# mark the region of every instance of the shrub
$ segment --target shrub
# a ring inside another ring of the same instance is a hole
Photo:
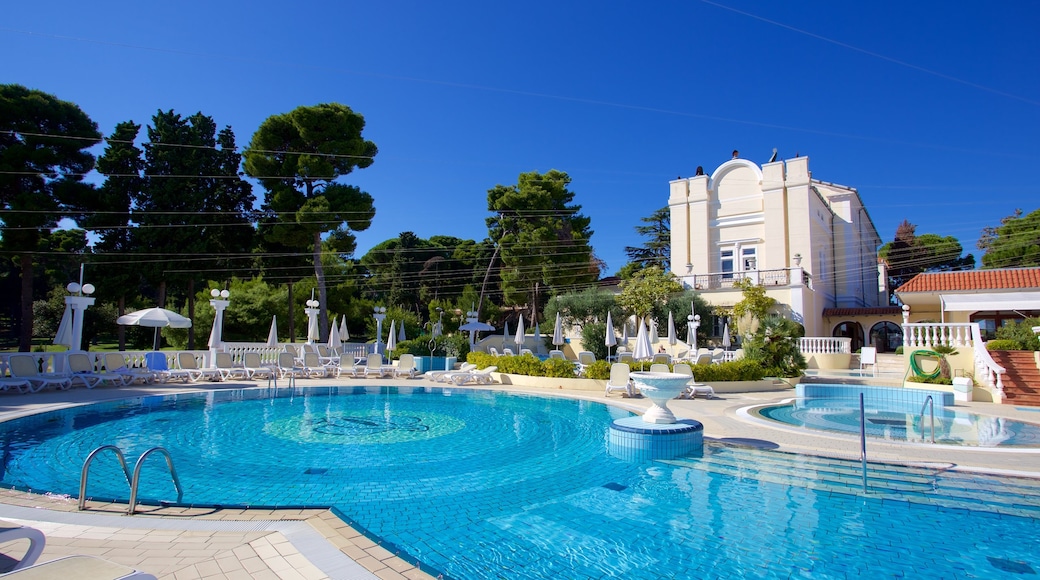
[[[804,328],[796,322],[777,317],[768,317],[763,320],[754,335],[744,344],[746,359],[757,361],[761,367],[768,368],[779,377],[793,377],[800,376],[807,366],[806,360],[799,350],[797,339],[804,335]]]
[[[990,351],[1001,350],[1024,350],[1018,341],[1009,339],[995,339],[986,343],[986,349]]]
[[[761,380],[767,375],[759,362],[745,358],[735,361],[731,361],[718,364],[710,364],[692,365],[694,376],[698,382],[741,381],[754,381]]]
[[[915,375],[911,373],[907,380],[913,382],[930,384],[953,385],[951,378],[939,376],[931,378],[922,376]]]
[[[561,359],[548,359],[542,363],[543,372],[543,376],[563,378],[575,378],[575,367],[573,362]]]
[[[901,355],[902,355],[904,351],[904,347],[901,345],[895,348],[894,354]]]
[[[498,357],[498,361],[499,371],[514,374],[532,376],[543,376],[542,362],[537,358],[529,354],[515,356],[504,356]]]
[[[496,357],[488,353],[477,351],[473,351],[468,353],[466,358],[466,362],[477,365],[478,370],[491,366],[498,365],[498,359],[504,357]],[[499,370],[505,373],[500,366]]]
[[[581,332],[582,340],[585,350],[592,352],[596,357],[598,361],[607,358],[607,348],[605,345],[606,331],[606,327],[605,323],[589,323],[584,325]]]
[[[584,376],[589,379],[606,380],[610,377],[611,364],[605,360],[598,360],[593,363],[585,367]]]
[[[1031,318],[1018,322],[1011,322],[996,330],[996,339],[1011,340],[1018,342],[1019,347],[1017,350],[1024,350],[1035,351],[1040,350],[1040,341],[1036,335],[1032,332],[1032,327],[1040,325],[1040,318]]]

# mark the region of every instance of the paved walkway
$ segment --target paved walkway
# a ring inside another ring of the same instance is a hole
[[[126,505],[88,503],[88,511],[78,512],[75,498],[0,490],[0,518],[41,529],[48,539],[40,562],[71,554],[92,554],[142,570],[164,579],[359,579],[432,578],[412,563],[404,561],[349,527],[328,510],[247,510],[140,507],[140,515],[125,517]],[[758,393],[724,394],[717,399],[675,400],[668,404],[677,416],[702,421],[706,438],[789,451],[859,459],[859,438],[778,427],[745,417],[740,409],[793,397],[793,390]],[[872,460],[941,464],[957,469],[979,470],[1040,478],[1040,448],[1026,453],[919,444],[893,443],[868,440],[868,457]],[[0,421],[75,404],[191,390],[237,388],[256,385],[224,383],[171,386],[162,385],[39,393],[30,395],[0,394]],[[601,392],[558,389],[532,389],[510,386],[510,390],[607,402],[638,412],[650,406],[647,399],[604,398]],[[985,403],[958,403],[972,412],[1040,423],[1040,410]],[[25,541],[0,544],[0,572],[9,570],[25,550]],[[372,385],[377,381],[358,379],[315,380],[313,384]],[[420,380],[381,380],[377,384],[418,386],[428,381]]]

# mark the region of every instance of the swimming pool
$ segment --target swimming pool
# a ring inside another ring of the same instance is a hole
[[[262,506],[329,506],[394,552],[448,578],[666,578],[681,577],[842,578],[855,576],[992,577],[1010,569],[1040,570],[1040,559],[1033,548],[1040,540],[1040,489],[1035,481],[876,464],[870,470],[871,494],[861,494],[859,463],[708,444],[700,456],[644,463],[623,462],[606,453],[609,422],[629,413],[595,402],[484,391],[434,388],[310,387],[294,390],[245,389],[145,398],[64,409],[0,424],[4,452],[2,482],[8,486],[76,495],[83,458],[96,446],[112,443],[124,448],[130,461],[151,446],[169,448],[185,489],[184,503]],[[99,456],[92,469],[89,496],[127,498],[126,482],[111,456]],[[153,501],[176,495],[159,457],[145,467],[140,495]]]
[[[865,411],[865,430],[868,437],[897,441],[931,441],[932,427],[930,410],[922,411],[926,397],[933,396],[935,423],[934,440],[938,444],[985,447],[1018,448],[1040,448],[1040,425],[996,417],[968,413],[951,408],[953,402],[951,393],[913,389],[832,385],[797,385],[795,398],[792,402],[755,408],[749,411],[750,415],[792,426],[859,435],[861,423],[859,393],[864,393]]]

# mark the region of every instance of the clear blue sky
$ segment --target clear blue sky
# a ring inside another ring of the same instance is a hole
[[[0,26],[0,80],[46,91],[82,106],[107,136],[121,120],[146,124],[159,108],[186,114],[200,111],[233,128],[242,146],[266,117],[304,105],[341,101],[367,118],[366,136],[380,147],[375,164],[347,178],[375,196],[377,212],[372,228],[359,234],[359,256],[375,244],[409,230],[425,238],[439,233],[480,240],[486,236],[486,191],[496,184],[513,184],[521,171],[560,169],[572,175],[576,201],[592,220],[593,246],[612,274],[626,261],[622,248],[642,242],[633,229],[642,217],[667,204],[668,180],[692,175],[699,164],[709,172],[739,149],[744,157],[762,164],[776,147],[781,158],[809,155],[815,178],[857,187],[884,241],[904,218],[918,225],[917,232],[956,236],[970,253],[981,231],[1020,207],[1027,212],[1040,208],[1037,172],[1040,148],[1040,3],[1029,0],[999,2],[752,2],[741,0],[662,2],[273,2],[269,1],[75,2],[8,2]]]

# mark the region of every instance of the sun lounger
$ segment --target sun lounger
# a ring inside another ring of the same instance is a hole
[[[63,578],[79,580],[156,580],[156,576],[119,564],[93,556],[75,555],[62,557],[57,559],[16,570],[2,576],[6,579],[10,578],[17,580]]]
[[[619,390],[624,391],[625,396],[634,396],[635,392],[630,377],[630,366],[626,363],[619,362],[611,364],[611,369],[610,376],[605,389],[605,396],[609,395],[609,392]]]
[[[214,369],[203,369],[199,367],[194,354],[187,352],[180,352],[177,356],[178,369],[169,369],[170,376],[170,380],[182,380],[193,383],[205,378],[209,380],[220,380],[220,374]]]
[[[686,364],[675,364],[672,372],[679,374],[684,374],[689,376],[689,380],[684,391],[676,398],[687,398],[694,399],[699,394],[711,399],[715,398],[715,394],[714,390],[711,386],[694,382],[694,378],[692,368]]]
[[[279,378],[296,378],[306,376],[302,367],[296,365],[296,358],[292,352],[287,351],[279,353],[278,357],[276,370]]]
[[[114,374],[119,376],[123,379],[123,384],[140,383],[148,383],[160,381],[158,375],[154,372],[148,369],[136,369],[127,367],[126,360],[122,354],[118,352],[109,352],[104,355],[105,374]],[[165,368],[165,357],[160,353],[156,353],[163,357]]]
[[[457,372],[450,375],[450,381],[456,385],[461,385],[469,383],[484,384],[492,384],[494,380],[491,373],[497,371],[497,366],[490,366],[483,369],[464,372]]]
[[[368,355],[364,369],[363,376],[366,378],[373,376],[380,378],[387,376],[393,371],[393,367],[383,365],[383,359],[381,353],[372,353]]]
[[[68,353],[67,358],[69,376],[73,384],[78,382],[91,389],[103,383],[107,383],[117,387],[123,385],[127,382],[124,377],[115,373],[99,373],[94,370],[94,366],[87,354],[83,353]]]
[[[25,354],[12,354],[7,361],[12,378],[28,380],[31,384],[31,392],[37,392],[47,387],[52,386],[60,390],[68,390],[73,382],[68,376],[48,373],[40,373],[35,356]]]
[[[5,377],[0,379],[0,391],[7,391],[11,389],[16,389],[18,392],[23,394],[32,392],[32,383],[26,379],[12,378]]]
[[[323,378],[327,377],[329,373],[327,368],[323,365],[317,352],[308,352],[304,354],[302,368],[304,373],[307,378]]]
[[[414,378],[418,372],[415,362],[414,355],[406,353],[400,356],[397,367],[394,370],[394,377],[408,376],[410,378]]]
[[[248,352],[243,354],[243,367],[246,372],[249,379],[264,378],[271,379],[275,377],[275,370],[268,366],[262,365],[260,354],[255,352]]]
[[[476,365],[471,363],[463,363],[459,369],[447,370],[428,371],[424,373],[424,377],[437,382],[447,382],[447,375],[457,372],[463,372],[476,370]]]
[[[250,378],[249,372],[243,367],[235,366],[232,357],[229,353],[216,353],[214,369],[218,375],[218,380],[223,381],[230,379],[243,380]]]
[[[24,539],[29,541],[29,547],[22,559],[14,566],[13,570],[19,570],[31,566],[37,561],[45,546],[46,540],[42,532],[34,528],[18,525],[10,522],[0,521],[0,543],[4,543]],[[5,578],[9,576],[5,574]]]

